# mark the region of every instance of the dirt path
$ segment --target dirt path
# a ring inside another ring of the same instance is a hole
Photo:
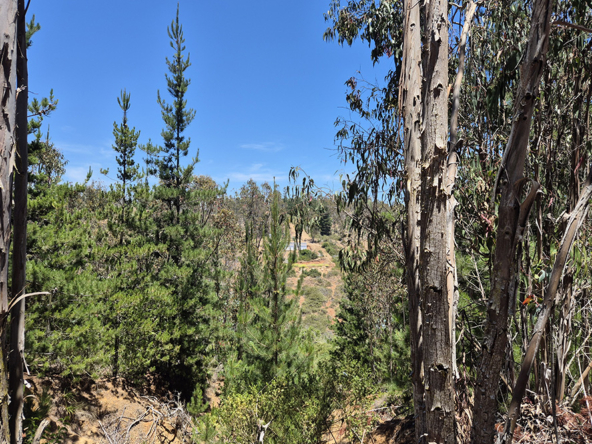
[[[329,317],[332,323],[334,323],[339,304],[340,299],[338,290],[342,284],[342,280],[341,273],[333,258],[322,246],[320,241],[313,242],[311,237],[305,232],[303,232],[302,241],[307,243],[307,249],[318,255],[318,258],[310,261],[300,261],[294,264],[295,276],[289,277],[287,283],[290,288],[295,288],[304,270],[308,271],[316,268],[322,275],[324,287],[329,289],[331,294],[328,299],[323,305],[323,309]],[[303,286],[312,287],[318,286],[318,282],[315,278],[305,277],[303,282]],[[299,299],[299,304],[301,308],[305,302],[305,296],[301,295]],[[328,281],[329,285],[325,285]]]

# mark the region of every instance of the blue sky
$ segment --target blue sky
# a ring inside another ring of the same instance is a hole
[[[390,67],[388,58],[373,68],[367,46],[360,43],[350,48],[323,41],[322,35],[327,26],[322,14],[329,8],[329,0],[304,0],[288,2],[266,0],[244,1],[210,1],[180,0],[180,17],[192,65],[186,72],[191,81],[187,95],[188,105],[196,110],[196,117],[186,133],[191,139],[190,155],[194,156],[198,148],[200,161],[195,173],[210,176],[220,183],[230,180],[230,190],[236,190],[251,177],[258,182],[276,180],[281,185],[287,185],[290,166],[301,166],[318,184],[339,188],[338,174],[344,170],[334,152],[335,118],[350,115],[345,106],[345,80],[360,71],[366,80],[381,82]],[[82,181],[91,166],[94,179],[109,184],[110,180],[98,172],[102,168],[110,168],[110,177],[114,178],[116,169],[113,149],[113,122],[122,120],[116,98],[124,87],[131,93],[130,125],[141,131],[140,143],[161,143],[162,118],[156,99],[158,89],[168,101],[164,76],[166,71],[165,57],[172,55],[166,30],[175,16],[177,0],[106,0],[98,1],[64,0],[32,0],[28,15],[34,14],[43,28],[34,37],[29,53],[30,98],[47,96],[51,88],[59,101],[58,108],[44,123],[50,125],[52,140],[69,161],[65,180]],[[141,160],[143,153],[137,152],[137,160]]]

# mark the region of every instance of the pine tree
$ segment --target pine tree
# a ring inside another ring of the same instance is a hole
[[[174,99],[172,104],[167,103],[158,92],[158,102],[161,107],[161,112],[165,127],[161,133],[164,140],[164,147],[160,147],[156,153],[158,157],[155,161],[159,178],[164,187],[163,192],[170,189],[174,191],[165,194],[165,198],[176,210],[176,215],[178,219],[181,209],[182,192],[192,178],[194,167],[198,160],[197,156],[186,166],[181,165],[181,159],[189,154],[190,139],[182,135],[195,117],[195,111],[187,106],[187,102],[185,98],[190,81],[185,75],[185,71],[191,66],[189,54],[186,59],[184,53],[186,47],[182,27],[179,21],[179,5],[177,5],[176,18],[167,29],[168,35],[171,40],[171,46],[175,51],[172,61],[166,58],[166,62],[171,75],[165,75],[167,83],[167,90]]]
[[[225,192],[210,181],[193,176],[194,167],[198,160],[197,155],[185,166],[182,161],[189,151],[190,139],[184,136],[184,132],[195,116],[195,111],[187,107],[185,96],[190,80],[185,77],[185,72],[190,66],[189,57],[184,55],[185,47],[182,27],[179,21],[179,7],[176,16],[167,31],[175,52],[172,60],[166,59],[170,75],[166,76],[168,91],[173,98],[172,104],[167,104],[159,93],[158,98],[165,126],[162,132],[164,147],[149,145],[145,149],[149,156],[150,165],[159,177],[159,185],[154,189],[153,214],[153,238],[160,252],[160,261],[153,271],[153,278],[167,295],[159,305],[161,309],[154,317],[157,321],[159,331],[163,332],[163,344],[159,349],[164,355],[155,362],[154,367],[157,371],[179,382],[178,389],[189,395],[196,386],[203,386],[208,364],[213,356],[214,345],[221,329],[219,303],[216,297],[215,288],[217,248],[223,231],[212,224],[212,216],[217,206],[216,202]]]
[[[286,285],[288,274],[292,268],[295,257],[292,253],[285,261],[285,253],[290,240],[290,234],[288,220],[280,211],[280,197],[276,188],[273,194],[270,215],[269,235],[264,238],[264,247],[261,267],[263,274],[258,283],[250,287],[252,300],[248,301],[250,316],[244,320],[246,328],[239,330],[239,343],[238,347],[242,354],[242,360],[231,361],[228,367],[228,384],[231,390],[245,389],[248,385],[261,386],[278,377],[289,379],[297,374],[309,370],[312,363],[310,339],[301,330],[301,316],[298,304],[298,293],[289,300]],[[257,267],[243,263],[246,270]]]
[[[236,292],[238,296],[238,303],[236,319],[236,329],[237,339],[236,343],[237,353],[237,359],[242,361],[244,348],[243,340],[248,322],[251,303],[260,290],[261,280],[261,267],[259,261],[259,255],[257,251],[253,225],[247,222],[245,228],[245,251],[241,260],[241,265],[238,276]]]
[[[329,212],[324,208],[323,208],[321,213],[319,225],[320,225],[320,234],[323,236],[327,236],[331,235],[332,223],[332,221]]]
[[[292,267],[293,255],[284,263],[284,255],[290,240],[289,227],[286,220],[280,215],[279,206],[279,192],[275,189],[271,209],[270,235],[265,239],[264,250],[264,279],[266,286],[264,293],[264,299],[263,310],[258,311],[262,320],[267,319],[270,328],[263,330],[264,335],[270,339],[268,350],[259,350],[268,353],[267,363],[270,367],[268,371],[272,377],[278,372],[280,365],[280,357],[288,358],[286,351],[293,347],[298,335],[299,315],[295,306],[295,299],[288,301],[286,297],[286,286],[287,276]]]
[[[120,364],[120,349],[123,335],[129,323],[130,316],[126,309],[130,306],[129,299],[134,297],[130,294],[136,292],[143,287],[141,280],[142,274],[138,269],[130,269],[129,264],[134,264],[135,250],[132,240],[142,233],[135,231],[130,219],[134,217],[130,207],[134,204],[134,198],[140,176],[139,168],[134,159],[137,143],[140,133],[128,125],[128,112],[130,108],[130,94],[123,90],[117,100],[118,104],[123,112],[122,122],[118,125],[115,121],[113,132],[115,140],[113,148],[116,153],[116,161],[118,165],[117,176],[121,182],[112,187],[110,194],[113,198],[111,207],[107,214],[108,222],[108,231],[116,241],[110,244],[106,242],[105,257],[105,262],[110,265],[108,274],[110,287],[108,301],[109,308],[105,314],[106,322],[113,330],[113,376],[118,377]],[[132,327],[131,331],[137,330]]]
[[[103,241],[96,215],[105,211],[94,203],[103,204],[102,190],[87,184],[52,183],[49,187],[44,184],[29,201],[28,247],[28,292],[50,291],[50,295],[31,298],[29,313],[27,317],[26,341],[28,348],[28,363],[38,371],[56,371],[65,376],[87,374],[100,376],[103,369],[110,363],[112,348],[108,346],[112,336],[111,329],[105,326],[103,320],[108,307],[104,298],[107,281],[98,277],[96,265],[100,260],[98,248]]]
[[[115,138],[115,144],[112,148],[117,152],[116,161],[119,166],[117,176],[122,183],[123,199],[124,207],[128,199],[127,193],[129,183],[134,181],[138,178],[139,168],[134,159],[135,150],[140,133],[133,128],[129,128],[127,114],[130,108],[130,95],[124,88],[117,100],[118,103],[123,112],[123,117],[122,121],[119,125],[114,121],[114,127],[113,134]]]

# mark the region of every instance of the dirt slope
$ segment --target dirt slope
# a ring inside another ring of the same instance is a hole
[[[304,323],[306,326],[308,317],[327,318],[326,322],[320,319],[316,322],[309,322],[316,328],[329,334],[330,326],[334,321],[339,307],[339,303],[342,297],[342,275],[335,258],[330,255],[322,246],[323,242],[317,239],[313,242],[311,236],[304,232],[301,240],[307,243],[307,249],[316,254],[318,258],[308,261],[299,260],[294,266],[295,275],[289,278],[287,283],[289,288],[296,288],[298,281],[303,274],[305,274],[303,281],[299,302],[303,312]],[[312,303],[312,307],[307,307],[307,299],[312,297],[310,290],[315,288],[321,292],[322,296],[317,293],[317,300]],[[320,276],[306,276],[313,270],[319,271]],[[341,247],[340,243],[335,240],[329,241],[337,247]]]
[[[27,395],[32,404],[32,410],[28,417],[46,417],[50,420],[43,434],[40,443],[89,444],[132,444],[139,443],[154,444],[159,443],[178,444],[190,441],[192,421],[185,411],[181,403],[170,394],[157,389],[153,386],[140,390],[131,387],[121,380],[84,381],[74,387],[65,379],[55,377],[51,379],[41,379],[34,377],[27,377]],[[34,435],[40,423],[34,421],[24,432],[27,436]]]

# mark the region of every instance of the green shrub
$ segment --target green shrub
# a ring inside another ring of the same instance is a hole
[[[375,385],[365,369],[355,362],[336,363],[330,362],[322,362],[317,369],[295,369],[294,373],[273,379],[261,389],[251,387],[240,393],[232,392],[223,398],[220,407],[198,419],[198,430],[194,438],[194,443],[230,443],[243,444],[259,442],[261,426],[268,425],[264,439],[265,444],[308,444],[322,442],[322,438],[331,425],[331,414],[337,409],[341,410],[348,425],[347,438],[367,435],[375,426],[377,417],[368,414],[376,393]]]
[[[312,269],[303,269],[302,271],[302,275],[306,277],[319,278],[322,276],[318,269],[314,268],[310,268]]]
[[[336,277],[341,275],[341,274],[337,268],[334,268],[328,272],[326,276],[328,278]]]
[[[340,250],[338,246],[333,243],[329,241],[326,241],[322,243],[322,247],[327,253],[333,257],[339,256],[338,255]]]
[[[326,292],[327,289],[315,287],[304,287],[302,291],[302,295],[304,298],[304,302],[302,306],[302,314],[305,316],[311,314],[315,314],[322,310],[328,299]]]
[[[299,260],[302,261],[308,261],[313,260],[318,258],[318,255],[314,252],[310,250],[306,249],[299,251]]]
[[[316,331],[322,334],[328,331],[331,323],[329,316],[324,313],[312,313],[303,319],[302,323],[303,327],[311,329]]]

